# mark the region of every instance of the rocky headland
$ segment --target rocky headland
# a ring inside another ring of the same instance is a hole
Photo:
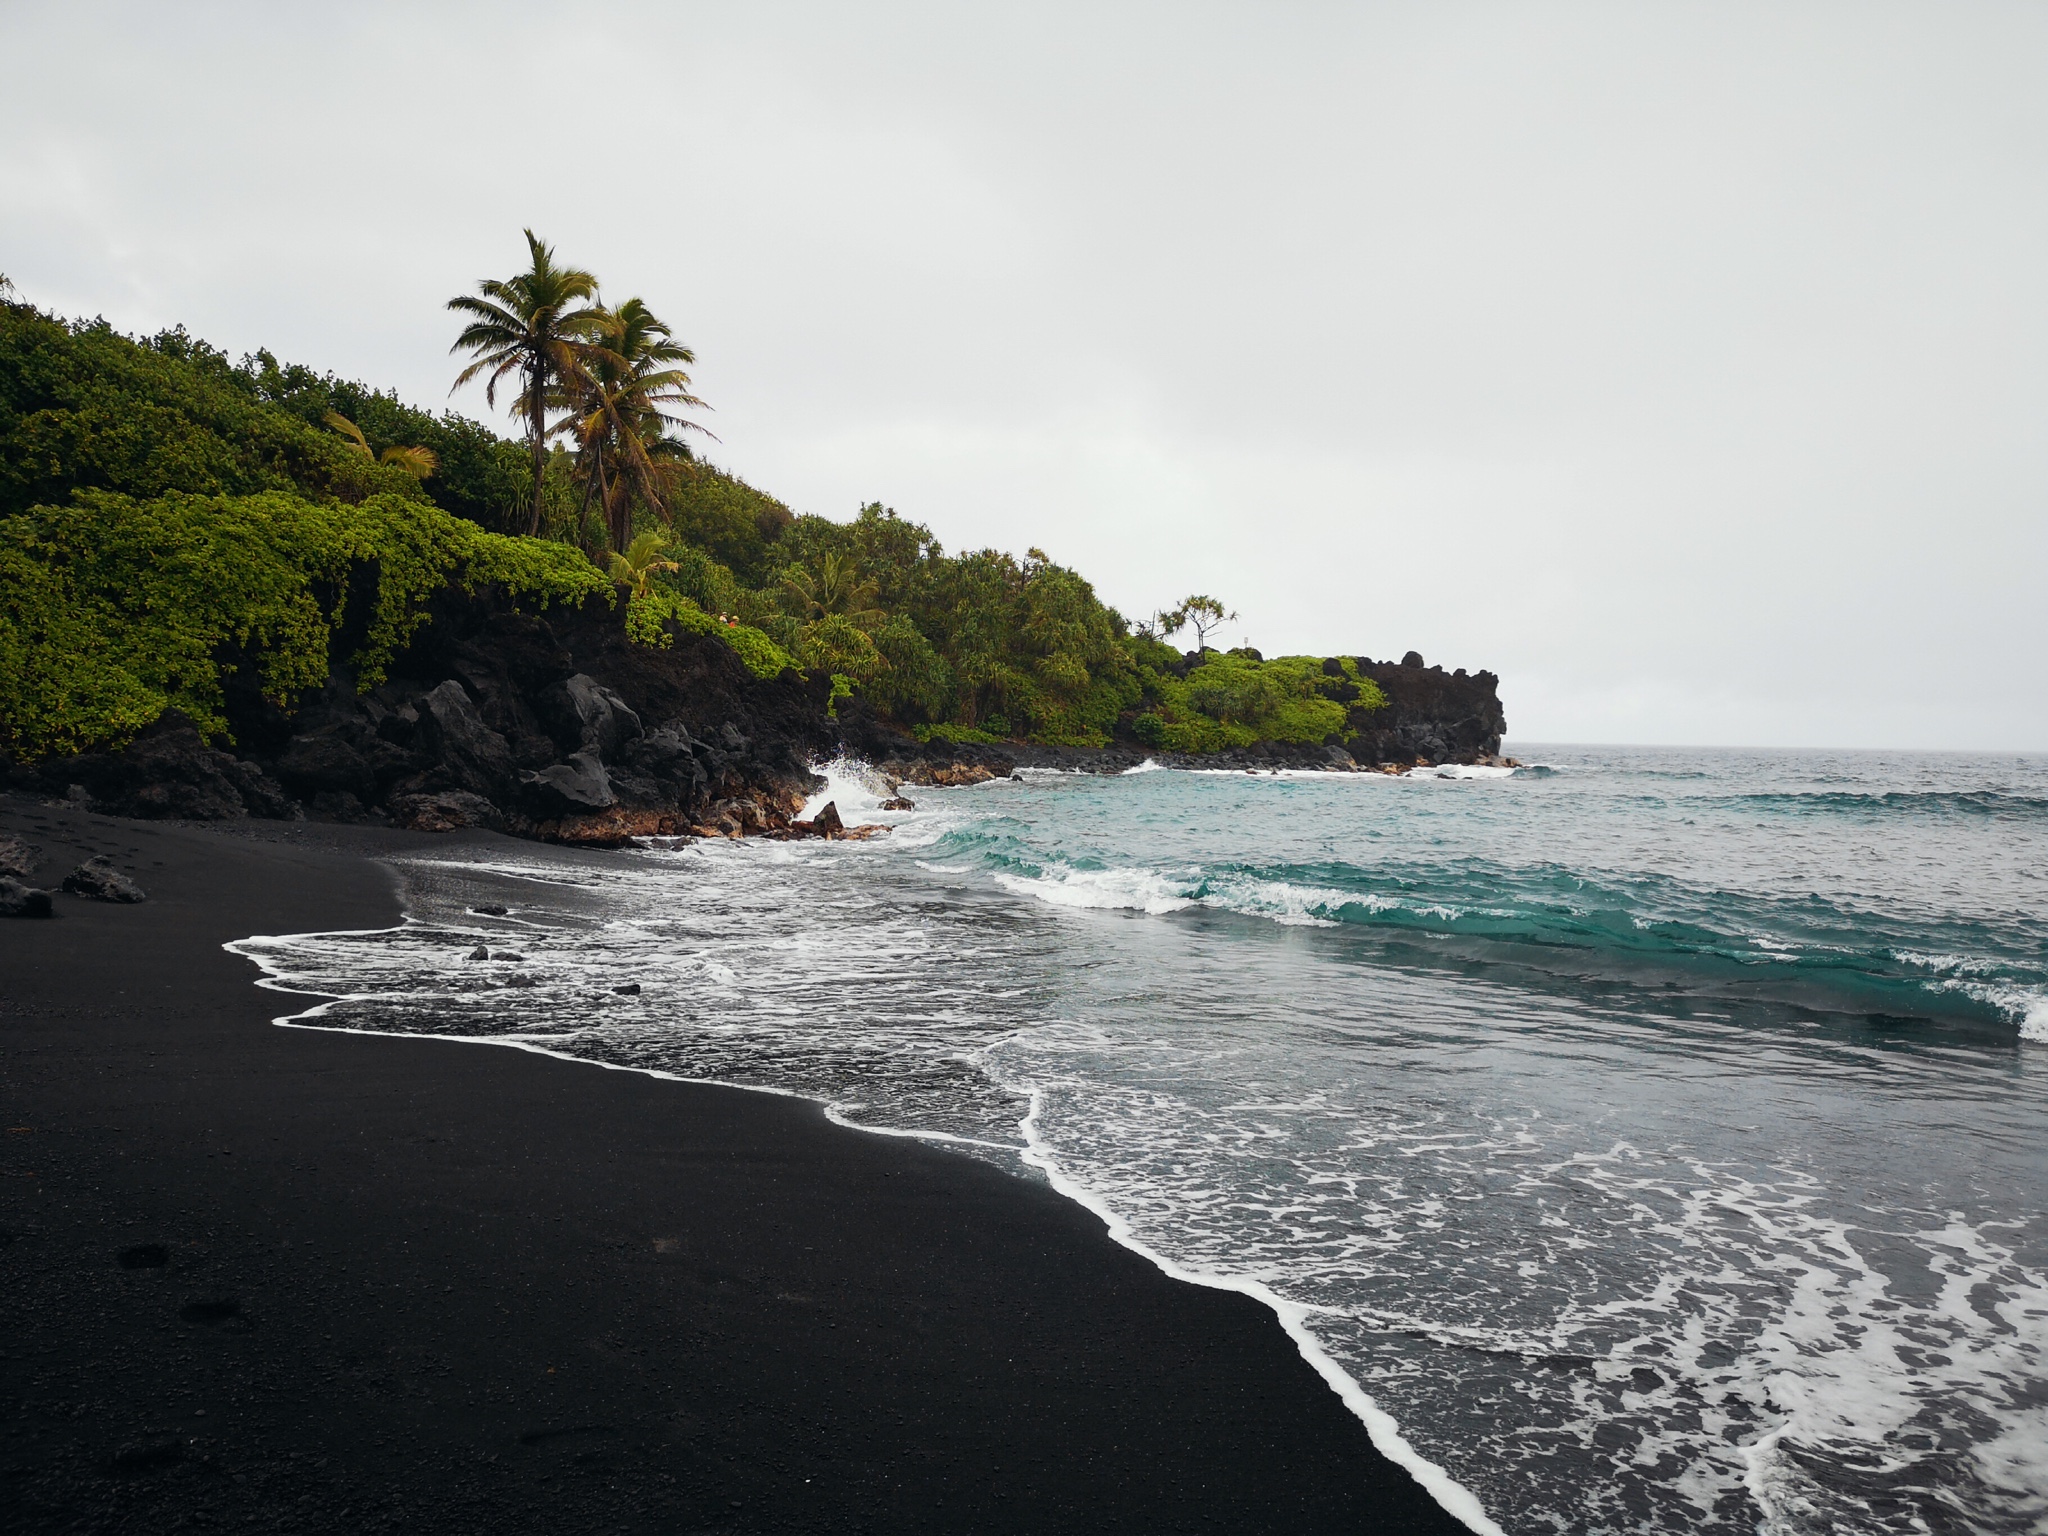
[[[1494,675],[1428,667],[1412,652],[1400,663],[1354,658],[1358,674],[1377,681],[1388,703],[1352,712],[1350,737],[1317,744],[1270,742],[1192,757],[1148,749],[1134,739],[1099,748],[919,741],[856,699],[830,709],[829,681],[791,671],[761,679],[716,637],[677,629],[663,649],[630,643],[617,613],[597,604],[530,614],[494,597],[449,593],[383,684],[362,692],[343,670],[289,713],[267,702],[229,657],[227,696],[232,747],[209,743],[186,716],[169,712],[119,752],[92,752],[5,765],[10,788],[130,817],[211,821],[247,817],[377,822],[428,832],[475,826],[566,845],[619,846],[643,836],[862,836],[872,829],[843,827],[832,808],[811,822],[797,819],[808,797],[824,785],[812,766],[843,754],[869,762],[894,784],[941,787],[974,784],[1031,767],[1117,773],[1149,759],[1169,767],[1399,771],[1423,764],[1497,762],[1505,721]],[[1325,671],[1344,678],[1335,657]]]

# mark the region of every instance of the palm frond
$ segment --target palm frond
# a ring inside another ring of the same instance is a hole
[[[323,421],[330,428],[340,433],[350,441],[351,451],[356,452],[366,459],[373,457],[372,451],[363,433],[355,423],[331,408],[323,412]]]
[[[406,471],[416,479],[423,480],[437,473],[439,466],[438,455],[432,450],[422,446],[401,447],[393,446],[385,449],[380,457],[381,462],[393,465]]]

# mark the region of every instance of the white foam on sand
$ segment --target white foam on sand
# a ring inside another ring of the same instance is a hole
[[[1379,1453],[1408,1472],[1440,1506],[1481,1536],[1507,1536],[1500,1526],[1487,1515],[1478,1497],[1437,1464],[1420,1455],[1401,1434],[1398,1424],[1330,1356],[1304,1324],[1311,1309],[1280,1296],[1258,1281],[1188,1269],[1139,1242],[1130,1224],[1102,1199],[1064,1173],[1056,1156],[1037,1133],[1042,1095],[1032,1092],[1029,1111],[1019,1125],[1026,1142],[1022,1160],[1041,1171],[1056,1190],[1101,1218],[1113,1240],[1148,1260],[1169,1277],[1186,1283],[1245,1294],[1272,1310],[1302,1355],[1362,1423]]]

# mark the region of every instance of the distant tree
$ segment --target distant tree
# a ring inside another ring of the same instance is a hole
[[[858,625],[879,623],[883,616],[876,606],[876,585],[862,578],[852,560],[832,552],[820,556],[815,573],[801,566],[792,566],[783,575],[782,588],[785,605],[800,622],[811,622],[841,616]]]
[[[1234,611],[1229,611],[1215,598],[1204,595],[1190,595],[1175,608],[1156,615],[1153,622],[1160,637],[1170,636],[1192,626],[1196,634],[1196,651],[1206,650],[1206,635],[1222,624],[1236,620],[1238,616]]]
[[[612,325],[608,315],[594,304],[598,283],[590,272],[556,265],[552,249],[527,229],[530,268],[507,279],[485,279],[478,284],[479,296],[457,296],[445,307],[472,318],[450,349],[476,357],[457,377],[456,388],[479,376],[487,376],[486,399],[495,406],[495,389],[510,376],[518,376],[521,388],[512,408],[525,418],[532,465],[532,497],[528,533],[541,529],[548,435],[547,411],[568,385],[583,378],[591,350]]]
[[[633,597],[646,597],[651,589],[655,573],[680,571],[680,562],[666,558],[667,546],[664,536],[659,531],[649,531],[635,538],[625,553],[612,552],[609,561],[609,574],[616,584],[627,587]]]
[[[374,453],[361,429],[353,421],[331,409],[323,412],[323,422],[349,440],[352,449],[365,459],[394,465],[413,475],[415,479],[424,480],[434,475],[439,467],[439,459],[432,449],[418,446],[389,446],[379,455]]]

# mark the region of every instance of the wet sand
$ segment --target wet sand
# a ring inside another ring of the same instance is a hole
[[[368,854],[402,847],[409,835],[332,827],[179,828],[0,798],[0,827],[45,849],[34,883],[52,886],[86,853],[110,852],[150,893],[139,907],[59,897],[57,920],[0,922],[0,1256],[0,1526],[12,1531],[873,1532],[1461,1532],[1403,1471],[1386,1461],[1265,1310],[1243,1296],[1175,1283],[1107,1238],[1098,1219],[1045,1188],[965,1157],[834,1126],[809,1102],[653,1079],[494,1047],[275,1027],[292,1000],[256,987],[257,968],[219,946],[252,933],[388,926],[400,917],[395,882]]]

